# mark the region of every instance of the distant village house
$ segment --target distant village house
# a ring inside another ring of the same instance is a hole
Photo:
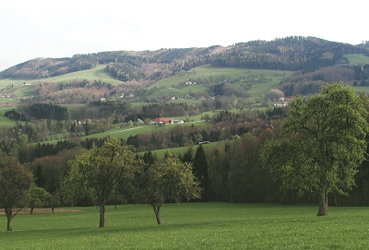
[[[176,120],[169,118],[156,118],[151,121],[151,124],[155,125],[158,124],[180,124],[185,122],[182,120]]]
[[[274,107],[285,107],[289,105],[289,103],[285,101],[279,101],[274,103]]]

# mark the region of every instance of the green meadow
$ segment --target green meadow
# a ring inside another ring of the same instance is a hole
[[[162,127],[157,125],[148,125],[140,126],[129,128],[114,128],[107,131],[103,133],[88,135],[90,136],[85,136],[81,137],[82,141],[84,139],[88,139],[95,138],[100,139],[109,136],[115,138],[119,138],[126,139],[131,136],[134,136],[138,134],[147,134],[162,130],[165,131],[173,128],[176,126],[206,126],[209,124],[205,122],[200,122],[199,120],[195,120],[197,121],[180,124],[168,124]],[[53,141],[49,141],[52,142],[57,142],[57,140]]]
[[[108,206],[106,212],[106,228],[98,228],[99,216],[99,210],[94,207],[84,208],[79,212],[58,212],[51,214],[18,215],[12,220],[13,232],[6,232],[6,219],[3,214],[0,218],[0,234],[1,250],[13,249],[107,249],[278,249],[369,249],[369,229],[367,223],[369,219],[369,208],[363,207],[331,207],[327,217],[316,217],[317,206],[256,204],[208,203],[183,203],[181,204],[164,204],[161,211],[162,226],[156,225],[154,213],[149,205],[119,205],[115,211],[114,206]]]
[[[185,147],[170,148],[164,149],[152,150],[151,152],[157,156],[159,160],[159,161],[163,160],[166,152],[171,153],[175,155],[179,155],[179,154],[183,155],[190,147],[191,146],[187,146]],[[205,150],[217,147],[218,146],[223,145],[226,143],[224,141],[220,141],[218,142],[212,142],[208,144],[203,144],[203,147]],[[192,147],[194,155],[199,145],[194,145]],[[139,155],[143,156],[145,152],[139,152],[141,153],[136,153]]]
[[[346,57],[349,61],[350,64],[369,64],[369,57],[363,54],[345,54],[344,57]]]
[[[16,108],[17,107],[10,107],[6,108],[0,108],[0,127],[8,127],[16,125],[16,122],[10,119],[5,116],[5,112],[9,111]]]
[[[215,79],[219,77],[226,77],[234,79],[241,79],[232,84],[236,86],[240,85],[245,81],[241,78],[250,77],[257,77],[254,79],[267,78],[271,81],[260,84],[253,84],[251,88],[248,92],[252,98],[260,97],[271,89],[279,84],[282,78],[290,76],[293,72],[288,71],[270,70],[260,70],[236,68],[231,68],[213,67],[209,65],[206,65],[197,67],[184,73],[175,75],[161,80],[150,86],[149,89],[158,88],[150,97],[155,97],[164,95],[180,97],[191,92],[196,93],[206,93],[206,87],[200,84],[187,86],[183,88],[178,88],[178,84],[183,83],[190,80],[195,81],[199,79]]]
[[[26,82],[32,84],[44,82],[71,82],[75,80],[80,80],[85,79],[89,81],[100,80],[104,82],[109,83],[113,85],[118,85],[123,82],[112,78],[107,74],[105,72],[105,65],[99,65],[91,69],[78,71],[59,76],[39,79],[30,80],[14,79],[6,79],[0,80],[0,88],[3,88],[7,86],[12,84],[16,85],[20,85]]]

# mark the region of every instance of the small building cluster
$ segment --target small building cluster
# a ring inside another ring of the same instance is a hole
[[[273,106],[276,107],[287,107],[289,105],[289,101],[293,99],[295,97],[291,96],[289,97],[281,97],[278,99],[279,100],[275,102]]]
[[[189,85],[196,85],[198,83],[194,82],[188,81],[184,84]]]
[[[185,122],[182,120],[176,120],[169,118],[156,118],[151,121],[151,124],[155,125],[160,124],[181,124]]]

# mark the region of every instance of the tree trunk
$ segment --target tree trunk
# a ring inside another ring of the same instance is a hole
[[[158,226],[159,225],[161,224],[160,217],[160,209],[161,205],[153,205],[153,210],[154,210],[157,222]]]
[[[319,204],[319,209],[317,215],[318,216],[327,216],[328,210],[328,190],[327,185],[324,185],[321,196]]]
[[[31,208],[30,210],[30,214],[34,214],[33,213],[34,208]]]
[[[5,207],[5,212],[7,219],[7,231],[12,231],[11,225],[11,221],[13,216],[12,215],[12,209],[6,208]]]
[[[103,204],[104,205],[100,205],[100,227],[104,227],[105,225],[105,205]]]

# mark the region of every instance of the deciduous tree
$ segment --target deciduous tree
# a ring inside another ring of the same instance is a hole
[[[201,189],[195,177],[192,172],[192,165],[188,163],[184,163],[172,155],[166,158],[165,163],[156,163],[152,165],[143,165],[141,172],[137,172],[136,179],[137,188],[135,197],[140,200],[137,202],[150,204],[153,208],[158,225],[161,224],[160,215],[160,209],[164,202],[170,201],[179,202],[184,199],[187,200],[199,198]]]
[[[328,194],[333,191],[345,194],[345,190],[350,189],[354,184],[354,176],[357,172],[357,168],[364,159],[367,145],[365,139],[368,128],[366,119],[367,113],[361,100],[349,86],[344,86],[338,82],[322,87],[320,94],[312,97],[305,101],[300,98],[291,100],[288,118],[282,125],[280,138],[267,142],[262,151],[261,157],[265,165],[275,177],[279,177],[285,189],[296,189],[301,195],[309,193],[319,197],[319,205],[318,216],[326,216],[328,209]]]
[[[2,157],[0,164],[0,204],[4,207],[7,220],[7,231],[12,231],[11,222],[12,219],[19,211],[13,214],[13,209],[20,206],[23,207],[25,204],[21,202],[24,201],[27,192],[33,182],[33,178],[32,174],[21,165],[17,159],[11,156]]]
[[[76,157],[76,159],[70,162],[70,171],[67,178],[66,185],[69,184],[71,191],[81,192],[78,189],[82,187],[91,198],[100,208],[100,227],[105,227],[105,205],[107,200],[114,190],[117,189],[119,183],[124,183],[125,186],[133,177],[133,172],[131,171],[132,159],[132,153],[128,150],[126,146],[122,146],[119,140],[112,138],[108,138],[101,148],[94,148],[87,152]]]
[[[28,196],[29,202],[28,201],[28,206],[30,209],[30,214],[34,214],[33,213],[34,208],[41,207],[45,204],[45,199],[49,194],[44,188],[38,187],[37,186],[33,184],[29,190]]]

